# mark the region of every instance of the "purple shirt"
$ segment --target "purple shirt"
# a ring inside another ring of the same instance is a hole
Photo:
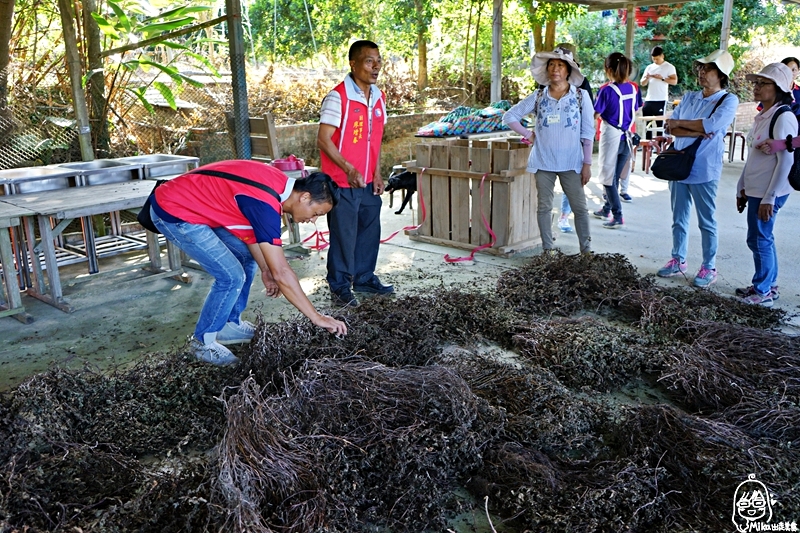
[[[629,81],[621,84],[613,83],[622,95],[622,117],[620,117],[620,97],[609,82],[600,87],[594,107],[595,112],[599,114],[601,118],[613,126],[618,127],[624,131],[628,130],[632,122],[636,110],[642,107],[642,98],[637,86]]]

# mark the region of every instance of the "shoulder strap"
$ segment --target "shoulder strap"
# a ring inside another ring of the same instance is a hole
[[[225,172],[210,170],[200,169],[189,172],[188,174],[207,175],[241,183],[255,187],[265,191],[274,197],[279,202],[281,201],[280,194],[270,187],[264,184],[239,176]]]
[[[544,87],[539,87],[537,90],[537,95],[535,99],[534,107],[533,112],[534,110],[534,115],[538,115],[538,111],[539,105],[540,102],[543,97],[544,89]]]
[[[635,97],[635,90],[630,94],[624,96],[614,82],[609,82],[608,86],[610,86],[618,96],[619,100],[619,118],[617,128],[622,129],[621,127],[623,122],[624,108],[624,100],[633,100]]]
[[[583,99],[582,95],[583,91],[581,88],[576,86],[576,92],[577,102],[579,110],[579,115],[582,116],[582,103]]]
[[[774,140],[774,127],[777,121],[778,117],[782,114],[786,112],[791,111],[791,108],[787,105],[782,105],[775,111],[771,119],[769,127],[769,138]]]
[[[722,97],[718,99],[714,107],[709,115],[709,119],[717,109],[722,103],[729,94],[729,93],[726,92]]]

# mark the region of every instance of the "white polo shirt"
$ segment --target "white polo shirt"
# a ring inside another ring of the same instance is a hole
[[[644,101],[666,101],[668,98],[669,84],[661,79],[649,78],[647,86],[648,90]],[[653,63],[647,66],[642,77],[643,78],[647,75],[654,75],[658,74],[666,78],[677,73],[675,67],[665,60],[661,65]]]

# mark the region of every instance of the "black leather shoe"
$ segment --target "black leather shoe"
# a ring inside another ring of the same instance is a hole
[[[331,300],[334,306],[341,307],[357,307],[359,303],[357,299],[354,296],[349,288],[347,288],[337,292],[331,291]]]
[[[375,294],[382,295],[386,295],[394,293],[394,289],[392,285],[385,285],[381,283],[377,276],[373,276],[369,281],[358,284],[354,284],[353,289],[355,292]]]

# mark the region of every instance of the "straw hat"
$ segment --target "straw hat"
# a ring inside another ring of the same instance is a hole
[[[534,55],[531,65],[531,72],[536,82],[542,85],[549,85],[551,82],[547,73],[547,64],[550,59],[559,59],[571,66],[571,73],[568,79],[569,84],[579,86],[583,83],[584,77],[581,73],[577,62],[575,61],[573,53],[565,47],[558,46],[551,52],[539,52]]]
[[[713,63],[721,72],[727,76],[729,76],[734,66],[734,59],[727,51],[718,49],[705,57],[697,60],[697,62],[705,64]]]
[[[766,65],[758,74],[748,74],[745,76],[748,81],[756,81],[760,78],[765,78],[773,81],[780,90],[785,93],[790,93],[792,89],[794,76],[790,68],[782,63],[773,63]]]

